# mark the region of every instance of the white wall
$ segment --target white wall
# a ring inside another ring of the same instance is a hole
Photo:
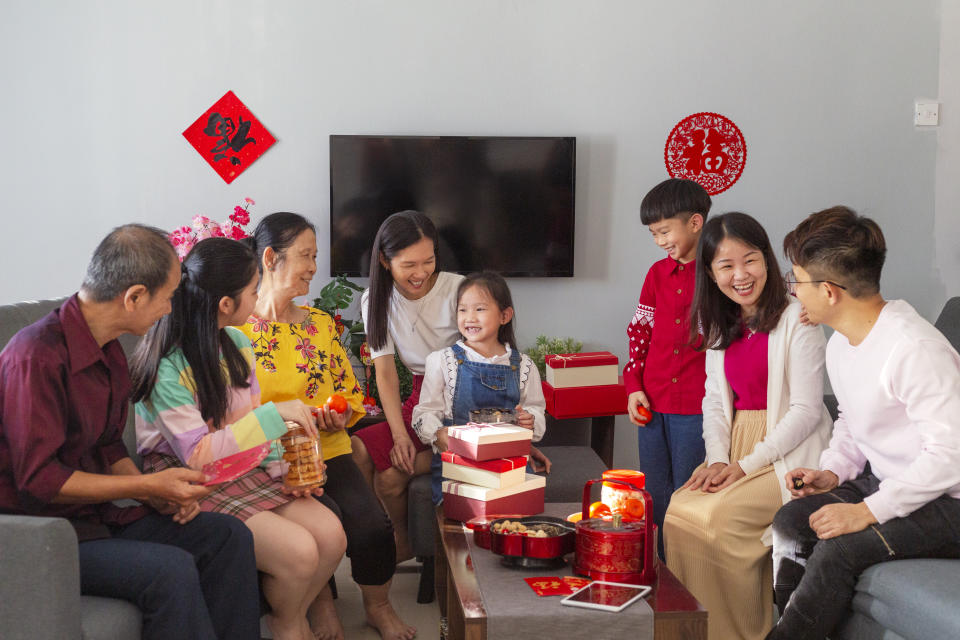
[[[960,295],[960,221],[960,109],[960,72],[960,2],[945,0],[942,5],[939,71],[940,129],[938,133],[937,165],[935,192],[935,211],[936,265],[939,270],[939,277],[944,281],[947,297]]]
[[[7,0],[0,25],[0,114],[4,125],[0,170],[4,238],[0,303],[62,295],[76,289],[92,247],[115,224],[139,220],[172,229],[199,212],[222,220],[245,195],[257,199],[253,218],[277,210],[299,211],[319,224],[321,248],[328,240],[327,135],[334,133],[527,135],[578,136],[576,278],[513,281],[522,344],[540,333],[580,337],[588,349],[607,348],[625,357],[624,327],[631,315],[646,268],[661,256],[638,221],[637,207],[647,189],[664,178],[663,145],[670,130],[680,118],[699,110],[723,113],[740,125],[748,144],[747,168],[738,184],[715,200],[715,212],[740,209],[761,218],[776,243],[805,214],[834,204],[845,203],[879,220],[891,246],[883,287],[889,297],[905,297],[932,318],[950,290],[957,293],[957,180],[936,182],[938,132],[912,126],[913,99],[938,96],[938,82],[958,66],[939,67],[941,30],[957,41],[957,8],[950,6],[941,25],[939,0],[692,1],[680,3],[621,1],[586,3],[578,0],[373,2],[214,0],[125,1]],[[229,88],[234,90],[280,141],[230,186],[222,182],[179,134]],[[619,420],[617,464],[635,464],[633,428]],[[940,161],[958,161],[941,138]],[[944,132],[949,125],[950,105],[943,105]],[[958,60],[954,43],[943,63]]]

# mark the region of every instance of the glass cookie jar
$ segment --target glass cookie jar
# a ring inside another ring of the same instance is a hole
[[[284,486],[293,490],[305,490],[323,486],[326,481],[325,466],[323,462],[322,450],[318,438],[311,437],[298,423],[289,421],[285,423],[289,431],[278,440],[281,458],[289,465],[284,478]]]

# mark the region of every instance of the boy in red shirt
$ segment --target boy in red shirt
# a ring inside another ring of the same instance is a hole
[[[628,396],[627,412],[632,422],[638,426],[639,468],[646,476],[646,487],[653,499],[655,523],[662,529],[664,516],[672,493],[686,482],[694,470],[706,458],[702,436],[702,404],[705,380],[705,354],[694,350],[688,342],[690,308],[694,292],[696,250],[701,230],[712,204],[709,194],[697,182],[681,179],[668,179],[651,189],[641,203],[641,222],[648,227],[656,244],[668,253],[668,257],[653,264],[646,275],[636,312],[627,329],[629,341],[629,361],[622,372]],[[662,533],[658,541],[659,554],[663,557]]]

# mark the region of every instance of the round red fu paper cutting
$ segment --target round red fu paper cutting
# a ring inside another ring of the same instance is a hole
[[[740,130],[734,122],[720,114],[708,112],[701,112],[686,117],[675,126],[667,138],[664,153],[666,168],[671,177],[696,181],[712,196],[729,189],[740,177],[745,165],[747,152],[745,140]]]

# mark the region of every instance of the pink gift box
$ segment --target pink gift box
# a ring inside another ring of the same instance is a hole
[[[521,483],[526,480],[525,470],[527,463],[527,456],[520,456],[483,461],[475,461],[449,451],[441,453],[442,465],[442,474],[444,478],[481,486],[495,488],[507,488]]]
[[[544,508],[545,477],[528,474],[523,483],[507,488],[494,489],[445,479],[442,485],[444,498],[443,505],[444,515],[449,518],[462,521],[466,521],[478,516],[503,514],[520,515],[534,515],[542,513]]]
[[[496,424],[472,424],[448,427],[448,450],[471,460],[480,461],[529,455],[533,432],[532,430],[505,423]]]

